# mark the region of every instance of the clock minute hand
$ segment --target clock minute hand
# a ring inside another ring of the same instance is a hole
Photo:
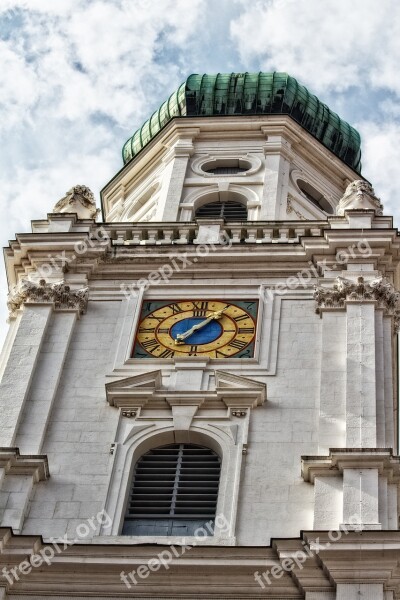
[[[185,332],[177,335],[175,341],[175,345],[183,344],[185,339],[189,337],[196,331],[202,328],[206,325],[213,320],[221,318],[224,309],[213,313],[203,321],[193,326]]]

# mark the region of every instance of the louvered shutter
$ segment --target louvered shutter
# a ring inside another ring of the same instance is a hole
[[[128,535],[193,535],[196,529],[208,523],[212,533],[217,502],[220,473],[220,460],[217,454],[210,449],[190,444],[176,444],[153,449],[140,458],[135,469],[122,533]]]
[[[196,212],[196,217],[209,218],[223,218],[228,221],[243,221],[247,220],[247,207],[241,203],[233,201],[222,202],[218,201],[202,205]]]

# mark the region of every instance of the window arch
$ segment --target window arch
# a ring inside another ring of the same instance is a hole
[[[124,520],[122,535],[143,535],[183,536],[194,535],[197,529],[202,528],[202,532],[207,531],[209,536],[213,534],[221,467],[220,457],[212,450],[206,447],[190,444],[173,444],[155,448],[140,457],[135,467]]]
[[[247,207],[240,202],[229,200],[231,201],[218,201],[220,200],[208,203],[201,206],[196,210],[195,217],[215,219],[219,218],[223,218],[228,221],[246,221],[248,217]]]

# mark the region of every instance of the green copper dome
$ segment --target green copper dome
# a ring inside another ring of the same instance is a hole
[[[244,73],[191,75],[161,106],[125,144],[123,148],[123,159],[125,164],[131,159],[174,117],[228,116],[281,114],[290,116],[339,158],[356,171],[361,172],[361,142],[359,133],[293,78],[285,73]]]

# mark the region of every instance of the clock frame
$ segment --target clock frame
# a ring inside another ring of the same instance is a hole
[[[186,356],[202,356],[214,359],[223,359],[254,358],[254,352],[259,300],[209,299],[189,299],[143,300],[131,358],[142,359],[146,358],[171,359]]]

